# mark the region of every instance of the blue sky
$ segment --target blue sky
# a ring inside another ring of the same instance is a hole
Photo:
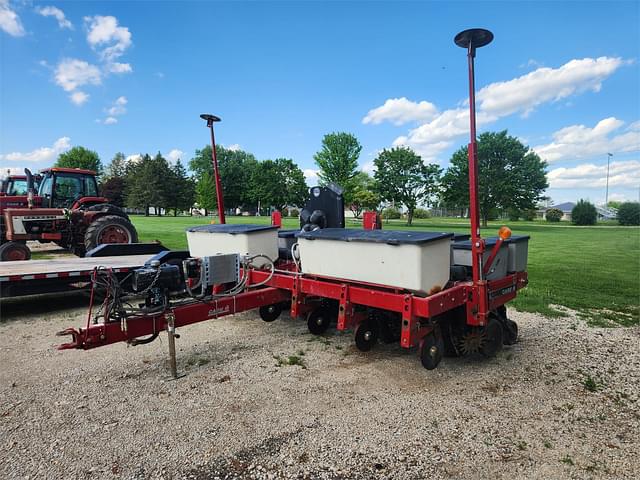
[[[378,150],[394,145],[410,145],[427,161],[446,166],[452,152],[468,142],[468,120],[464,103],[467,93],[466,56],[451,40],[459,30],[480,26],[494,31],[495,42],[479,51],[476,63],[479,131],[507,129],[549,161],[550,196],[557,202],[586,198],[599,203],[604,201],[607,152],[612,153],[608,198],[637,200],[640,193],[640,2],[625,2],[41,2],[0,0],[0,167],[46,168],[64,150],[78,144],[97,151],[106,164],[118,150],[129,156],[160,151],[171,159],[189,160],[195,149],[207,144],[207,130],[198,115],[206,111],[223,117],[215,132],[220,143],[252,152],[260,159],[292,157],[314,182],[313,154],[319,149],[322,135],[334,131],[352,131],[363,145],[361,167],[369,171]]]

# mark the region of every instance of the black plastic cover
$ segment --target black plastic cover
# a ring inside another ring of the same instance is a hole
[[[241,224],[213,224],[211,225],[204,225],[188,228],[186,232],[200,232],[217,233],[240,234],[244,234],[254,232],[278,229],[280,227],[269,225]]]
[[[300,231],[300,230],[295,229],[297,230],[279,230],[278,233],[278,237],[281,238],[295,238],[296,236]]]
[[[471,250],[471,239],[466,241],[453,243],[452,248],[458,250]],[[499,237],[490,237],[484,239],[486,248],[485,250],[492,249],[496,244]],[[503,246],[508,244],[510,240],[503,241]]]
[[[423,244],[444,239],[449,239],[453,237],[453,233],[405,231],[375,230],[348,229],[334,228],[328,228],[321,230],[297,233],[297,237],[313,240],[329,240],[351,242],[362,242],[381,243],[393,245],[412,244]]]
[[[513,235],[509,238],[508,242],[511,243],[516,243],[522,241],[531,239],[530,238],[530,236],[526,235]]]

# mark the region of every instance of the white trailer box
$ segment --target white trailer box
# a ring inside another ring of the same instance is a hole
[[[201,257],[222,254],[236,253],[242,255],[253,255],[262,254],[274,261],[278,259],[278,238],[276,226],[215,224],[187,228],[187,238],[190,254],[195,257]],[[268,264],[267,260],[258,258],[253,263],[256,267]]]
[[[299,254],[303,273],[383,285],[410,290],[426,294],[436,289],[444,288],[450,276],[451,233],[392,231],[329,228],[310,232],[298,233]]]
[[[509,251],[508,258],[508,266],[507,268],[508,272],[519,272],[526,271],[528,258],[528,246],[529,236],[514,236],[512,235],[508,241],[508,247]]]
[[[484,277],[488,280],[495,280],[505,277],[507,273],[508,255],[508,243],[504,242],[493,261],[489,273]],[[454,265],[459,265],[472,267],[472,258],[471,241],[452,243],[453,253],[453,261]],[[485,251],[483,255],[483,266],[485,265],[497,241],[497,237],[493,237],[485,239]]]

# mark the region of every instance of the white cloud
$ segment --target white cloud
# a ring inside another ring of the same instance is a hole
[[[79,106],[80,106],[87,102],[89,98],[89,95],[84,92],[80,91],[74,91],[70,96],[71,101],[75,104]]]
[[[36,13],[46,17],[47,16],[51,16],[55,18],[58,22],[59,27],[62,29],[66,28],[69,29],[73,29],[72,23],[66,18],[64,12],[58,8],[53,6],[47,6],[45,7],[38,7],[35,9]]]
[[[0,0],[0,28],[8,34],[15,37],[25,36],[25,32],[24,28],[18,15],[10,8],[8,0]]]
[[[140,154],[133,154],[126,157],[126,162],[131,162],[135,163],[139,162],[142,158],[142,155]]]
[[[414,102],[409,100],[405,97],[397,98],[387,99],[383,105],[369,111],[362,121],[365,124],[379,124],[385,121],[389,121],[398,126],[409,122],[426,121],[433,119],[437,115],[438,111],[435,105],[426,101]]]
[[[574,125],[563,128],[555,132],[551,143],[532,148],[540,157],[549,162],[579,158],[590,158],[598,156],[604,156],[609,153],[640,151],[640,121],[634,122],[622,133],[611,135],[623,126],[624,122],[614,117],[609,117],[600,121],[592,128],[581,125]]]
[[[111,105],[111,106],[105,109],[107,116],[103,121],[97,120],[98,123],[103,123],[106,125],[110,125],[118,123],[118,119],[116,117],[123,115],[127,112],[126,106],[128,102],[127,98],[123,96],[119,96]]]
[[[107,70],[111,73],[131,73],[132,69],[131,65],[127,63],[122,63],[114,62],[107,65]]]
[[[547,173],[550,188],[605,188],[606,184],[607,170],[607,164],[597,165],[591,163],[587,163],[569,168],[562,167],[554,169]],[[636,160],[628,161],[614,161],[610,163],[609,172],[609,187],[632,187],[636,188],[640,186],[640,161]]]
[[[319,170],[313,169],[304,169],[303,172],[306,182],[308,186],[314,186],[318,185],[318,174]]]
[[[70,92],[81,86],[88,84],[98,85],[101,84],[102,76],[98,67],[82,60],[69,58],[64,58],[57,66],[55,72],[55,80],[58,85],[62,87],[65,91]]]
[[[232,144],[225,147],[228,150],[233,151],[237,151],[241,150],[241,146],[238,144]]]
[[[126,105],[128,102],[127,97],[121,96],[116,99],[112,105],[106,112],[111,116],[122,115],[126,113]]]
[[[167,160],[171,163],[175,163],[176,162],[182,158],[184,154],[184,152],[178,149],[172,149],[166,156]]]
[[[623,193],[616,192],[612,193],[609,193],[608,200],[611,201],[623,202],[632,201],[637,201],[637,199],[633,199],[629,197],[625,194]]]
[[[12,152],[4,155],[0,155],[0,159],[5,161],[14,162],[52,163],[59,154],[71,148],[70,137],[62,137],[54,142],[53,146],[49,147],[42,147],[26,153],[18,152]]]
[[[543,67],[508,81],[492,83],[479,90],[476,96],[478,105],[477,112],[477,127],[486,126],[502,117],[518,113],[527,116],[537,107],[542,104],[559,100],[588,91],[599,91],[603,81],[626,62],[620,58],[600,57],[596,59],[588,58],[570,61],[558,68]],[[393,146],[408,146],[430,161],[434,161],[441,152],[450,147],[456,138],[469,133],[468,109],[464,100],[459,107],[437,112],[434,107],[434,116],[418,127],[399,137],[393,142]],[[420,104],[407,101],[398,103],[398,99],[390,99],[382,106],[370,111],[363,119],[363,123],[377,123],[387,120],[400,124],[407,118],[414,118]],[[395,105],[405,106],[411,114],[405,112],[400,108],[390,108]],[[426,117],[427,109],[423,107],[423,112]]]
[[[556,69],[543,67],[520,77],[504,82],[493,83],[481,89],[477,94],[479,109],[489,114],[500,117],[520,112],[527,116],[538,105],[552,101],[557,101],[564,98],[590,90],[596,92],[600,90],[603,81],[625,63],[621,58],[600,57],[596,59],[589,58],[572,60]]]
[[[121,73],[130,72],[131,68],[129,64],[120,64],[116,62],[132,44],[130,31],[127,27],[119,26],[116,18],[112,16],[102,16],[98,15],[84,18],[87,31],[87,40],[90,46],[97,51],[111,72],[116,73]]]

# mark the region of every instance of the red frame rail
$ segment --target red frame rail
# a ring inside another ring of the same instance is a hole
[[[318,307],[323,298],[339,301],[337,330],[347,330],[355,327],[365,316],[354,307],[362,306],[400,313],[402,320],[400,345],[405,348],[415,347],[434,327],[431,318],[466,304],[468,308],[479,295],[477,287],[471,282],[459,282],[436,294],[426,297],[418,296],[408,292],[383,286],[349,282],[341,279],[323,278],[291,273],[280,272],[274,274],[264,287],[247,291],[231,297],[224,297],[209,301],[199,301],[170,307],[166,312],[131,317],[121,322],[114,322],[90,324],[85,328],[64,330],[58,335],[72,335],[72,341],[59,346],[58,349],[89,349],[119,342],[128,342],[166,330],[171,320],[175,328],[283,302],[291,302],[291,317],[299,317]],[[527,272],[518,272],[501,279],[486,283],[487,305],[492,310],[516,297],[516,291],[527,285]],[[267,280],[269,272],[258,270],[250,270],[248,286]]]

